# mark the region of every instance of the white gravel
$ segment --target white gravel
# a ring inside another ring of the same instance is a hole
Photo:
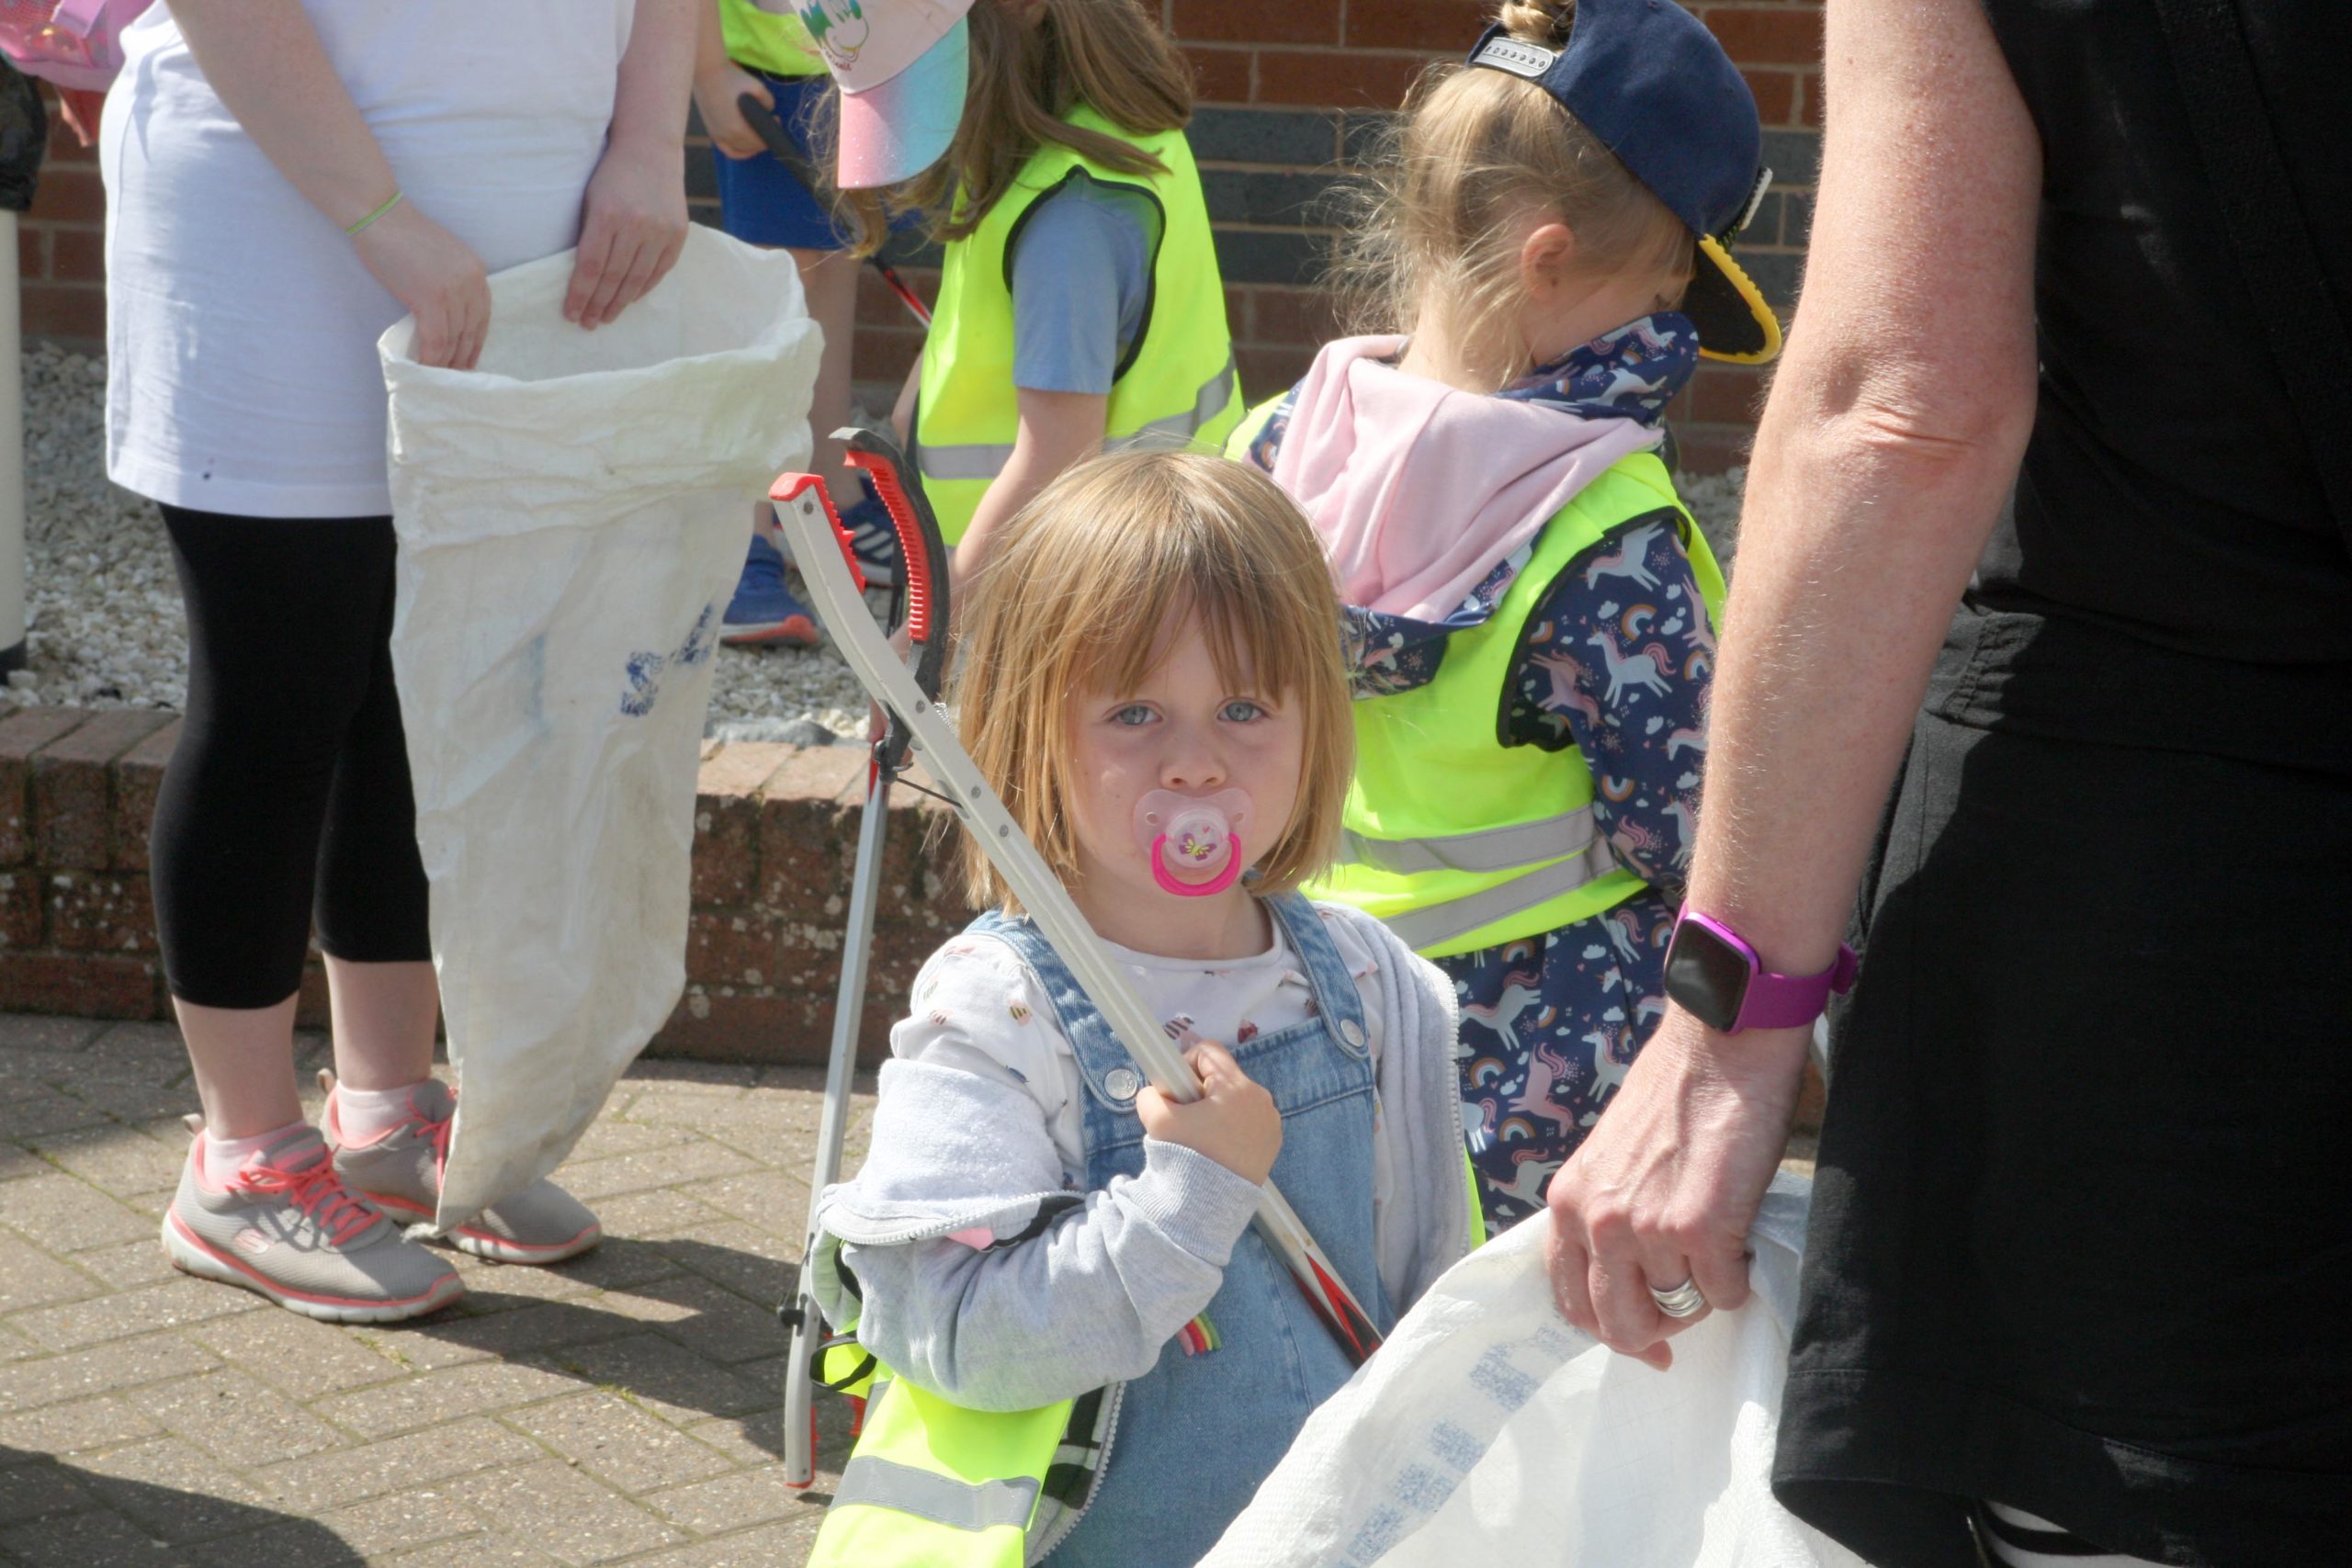
[[[178,709],[184,702],[187,674],[184,625],[177,586],[159,517],[151,503],[112,485],[103,473],[104,362],[39,344],[23,354],[26,457],[28,668],[10,676],[8,695],[20,704]],[[829,646],[817,650],[720,649],[716,663],[708,733],[720,739],[814,739],[863,735],[867,703],[855,678]],[[1734,469],[1724,475],[1681,479],[1683,496],[1728,565],[1745,471]],[[868,595],[879,612],[885,602],[879,592]]]
[[[103,472],[104,362],[40,344],[23,355],[26,455],[28,668],[10,676],[8,695],[18,704],[179,709],[187,679],[184,623],[177,584],[160,519],[151,502],[111,485]],[[867,705],[855,678],[833,651],[721,648],[716,660],[709,729],[718,739],[818,739],[815,727],[839,736],[862,736]]]

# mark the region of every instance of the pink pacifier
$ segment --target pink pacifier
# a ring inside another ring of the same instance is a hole
[[[1246,865],[1241,836],[1251,811],[1250,796],[1240,789],[1227,789],[1207,797],[1193,797],[1160,788],[1145,795],[1135,808],[1134,824],[1138,844],[1146,850],[1159,887],[1180,897],[1203,897],[1221,893],[1232,886]]]

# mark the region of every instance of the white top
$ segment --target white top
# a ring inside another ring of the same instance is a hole
[[[950,941],[929,960],[914,982],[909,1016],[892,1029],[893,1056],[1020,1083],[1045,1117],[1069,1187],[1085,1188],[1083,1126],[1084,1087],[1075,1054],[1059,1030],[1042,982],[1009,944],[995,937],[968,935]],[[1228,1049],[1310,1018],[1313,990],[1279,923],[1269,917],[1273,943],[1259,956],[1212,964],[1148,954],[1106,942],[1109,953],[1127,968],[1144,1004],[1174,1039],[1215,1041]],[[1318,903],[1316,907],[1358,991],[1375,1067],[1385,1032],[1375,984],[1375,951],[1351,923],[1353,912],[1340,906]]]
[[[99,146],[107,198],[108,366],[107,475],[119,485],[155,500],[200,510],[270,518],[388,514],[385,390],[375,340],[406,311],[362,268],[349,241],[291,187],[231,117],[194,63],[166,4],[156,4],[123,32],[126,62],[108,96]],[[602,152],[635,0],[303,0],[332,63],[388,158],[406,198],[471,246],[492,273],[574,244],[583,188]]]

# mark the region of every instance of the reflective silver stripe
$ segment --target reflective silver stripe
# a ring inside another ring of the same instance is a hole
[[[1442,943],[1484,926],[1535,908],[1555,897],[1572,891],[1616,869],[1618,864],[1605,840],[1593,839],[1587,852],[1479,892],[1386,918],[1384,923],[1409,946],[1420,951]]]
[[[1001,1479],[971,1483],[876,1457],[853,1455],[845,1466],[833,1495],[833,1506],[872,1506],[912,1515],[948,1528],[974,1532],[1002,1526],[1025,1529],[1040,1487],[1035,1478]]]
[[[1188,445],[1196,433],[1217,416],[1230,401],[1233,396],[1235,362],[1230,352],[1223,367],[1199,389],[1192,410],[1149,422],[1132,434],[1106,443],[1107,451],[1179,449]]]
[[[1342,834],[1340,863],[1364,865],[1402,875],[1446,870],[1479,873],[1504,871],[1583,852],[1594,837],[1593,816],[1589,806],[1551,818],[1467,833],[1403,840],[1374,839],[1349,829]]]
[[[926,480],[992,480],[1002,469],[1015,449],[1012,444],[962,444],[951,446],[938,446],[917,440],[917,468]]]
[[[1104,451],[1174,449],[1186,446],[1196,433],[1223,412],[1233,397],[1235,363],[1231,353],[1219,371],[1198,389],[1193,409],[1149,422],[1132,434],[1108,441]],[[991,480],[1000,474],[1014,451],[1013,444],[973,443],[942,446],[922,442],[918,436],[916,464],[921,474],[929,480]]]

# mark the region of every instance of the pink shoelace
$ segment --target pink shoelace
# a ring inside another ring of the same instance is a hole
[[[277,1197],[303,1213],[322,1230],[330,1246],[343,1246],[377,1222],[377,1210],[348,1189],[334,1170],[332,1159],[322,1153],[315,1162],[297,1171],[266,1164],[257,1155],[242,1166],[230,1186],[238,1190],[257,1195]]]

